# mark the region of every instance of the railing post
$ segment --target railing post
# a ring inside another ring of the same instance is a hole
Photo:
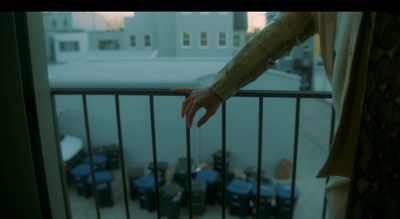
[[[188,178],[188,190],[187,194],[188,202],[189,214],[189,218],[191,219],[193,218],[192,203],[192,197],[191,199],[192,192],[192,188],[191,184],[192,178],[192,172],[191,167],[192,169],[191,156],[191,144],[190,133],[190,129],[189,129],[186,124],[186,142],[187,160]]]
[[[256,200],[256,218],[259,219],[260,219],[260,199],[261,179],[261,175],[262,155],[262,143],[263,137],[262,139],[263,129],[263,97],[259,97],[259,114],[258,133],[258,149],[257,168],[257,182],[256,187],[257,185]]]
[[[225,219],[226,211],[225,213],[226,205],[226,104],[225,100],[222,104],[222,172],[222,203],[222,219]]]
[[[61,152],[61,144],[59,138],[59,130],[57,112],[57,110],[55,97],[54,93],[51,97],[52,108],[53,116],[53,122],[54,126],[56,143],[57,147],[57,152],[60,174],[61,181],[62,185],[62,189],[64,200],[64,205],[66,209],[67,217],[68,218],[72,218],[68,192],[66,190],[67,186],[66,185],[66,179],[65,174],[64,165]]]
[[[331,116],[330,136],[329,143],[329,149],[331,145],[333,140],[335,129],[335,111],[333,106],[332,105]],[[323,210],[322,215],[322,219],[325,219],[326,217],[327,200],[326,199],[326,191],[325,189],[324,195]],[[329,179],[329,177],[327,177],[325,182],[325,186],[328,183]]]
[[[294,143],[293,162],[292,180],[291,189],[291,201],[290,212],[291,218],[293,218],[294,208],[295,199],[296,179],[297,163],[298,145],[299,125],[300,105],[300,97],[296,97],[296,105],[295,120],[295,124]]]
[[[123,181],[123,188],[125,205],[126,215],[127,219],[131,218],[130,217],[129,204],[127,192],[126,177],[126,173],[124,157],[123,149],[122,130],[121,125],[120,106],[119,99],[119,95],[114,95],[114,99],[116,110],[117,123],[118,141],[120,158],[122,175]]]
[[[88,146],[89,156],[90,170],[91,168],[90,174],[92,181],[92,188],[93,194],[95,198],[96,210],[97,218],[100,219],[101,217],[100,211],[99,208],[99,203],[97,191],[97,186],[95,176],[95,169],[93,163],[91,138],[90,135],[90,131],[88,118],[87,99],[86,94],[82,95],[84,114],[84,118],[86,133],[86,137]]]
[[[157,218],[160,219],[161,215],[160,214],[159,192],[158,173],[157,156],[156,141],[155,122],[154,103],[154,96],[152,95],[149,96],[150,104],[150,110],[151,124],[152,144],[153,161],[154,169],[155,184],[156,198],[156,204],[157,214]]]

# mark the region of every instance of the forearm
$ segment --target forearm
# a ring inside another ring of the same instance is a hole
[[[303,12],[299,13],[290,12],[292,13],[285,13],[273,21],[246,45],[216,76],[210,86],[211,90],[215,92],[223,101],[236,93],[242,87],[254,80],[269,68],[273,66],[276,60],[289,53],[293,47],[303,42],[315,33],[315,27],[310,13]]]

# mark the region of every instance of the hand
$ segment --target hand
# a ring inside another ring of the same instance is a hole
[[[189,95],[185,100],[182,105],[181,115],[182,119],[186,115],[186,124],[188,128],[191,128],[193,119],[197,111],[202,107],[206,108],[206,112],[197,123],[197,127],[201,127],[217,110],[222,101],[210,88],[206,88],[201,88],[194,89],[180,88],[175,88],[171,91],[178,92],[184,94]]]

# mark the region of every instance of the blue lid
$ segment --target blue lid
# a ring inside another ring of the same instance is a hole
[[[217,171],[211,170],[202,169],[197,173],[195,178],[198,179],[207,181],[208,184],[216,182],[219,176],[219,173]]]
[[[134,183],[136,187],[147,189],[148,188],[152,188],[155,184],[155,178],[153,174],[149,174],[144,176],[143,176],[135,180]],[[158,177],[158,181],[160,182],[162,180],[161,177]]]
[[[253,187],[253,184],[247,181],[237,179],[233,179],[235,180],[232,180],[230,184],[229,184],[227,189],[228,191],[229,192],[237,194],[250,194],[251,191]]]
[[[113,175],[111,171],[97,171],[99,172],[95,172],[94,178],[95,177],[96,184],[104,183],[105,182],[109,182],[113,180],[114,179]],[[93,176],[89,175],[87,177],[87,183],[90,184],[92,183],[92,177]]]
[[[81,164],[80,164],[76,166],[71,170],[71,174],[74,176],[85,176],[89,174],[90,172],[90,165],[87,163],[83,163]]]
[[[277,184],[276,187],[277,196],[279,197],[286,198],[291,198],[291,184]],[[296,188],[295,190],[295,198],[298,198],[299,194],[298,190]]]
[[[260,190],[260,196],[263,197],[269,197],[274,196],[276,192],[275,193],[275,188],[273,184],[261,183]],[[257,183],[253,183],[254,186],[251,193],[254,195],[256,195],[257,191]]]
[[[93,163],[98,164],[102,164],[106,162],[107,161],[107,157],[103,155],[92,155],[93,161]],[[89,164],[90,158],[89,160],[89,156],[87,156],[81,161],[86,162],[88,162]]]

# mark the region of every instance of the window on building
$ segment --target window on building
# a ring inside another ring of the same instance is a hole
[[[57,23],[56,19],[53,19],[52,22],[52,27],[53,29],[57,29]]]
[[[64,41],[59,43],[60,49],[60,51],[65,52],[75,52],[79,51],[79,42],[77,41]]]
[[[200,37],[200,46],[203,47],[207,47],[208,45],[208,33],[206,32],[201,32]]]
[[[240,47],[240,35],[236,33],[235,35],[234,33],[233,46],[237,48],[238,47]]]
[[[145,43],[144,44],[145,48],[147,48],[151,47],[151,39],[150,35],[145,35]]]
[[[183,32],[182,35],[182,46],[185,47],[190,47],[190,33],[188,32]]]
[[[99,50],[119,50],[120,48],[119,42],[116,40],[100,40],[99,43]]]
[[[226,47],[226,33],[224,32],[219,32],[219,41],[218,45],[221,47]]]
[[[132,47],[136,47],[136,36],[135,35],[131,35],[130,38],[130,46]]]

